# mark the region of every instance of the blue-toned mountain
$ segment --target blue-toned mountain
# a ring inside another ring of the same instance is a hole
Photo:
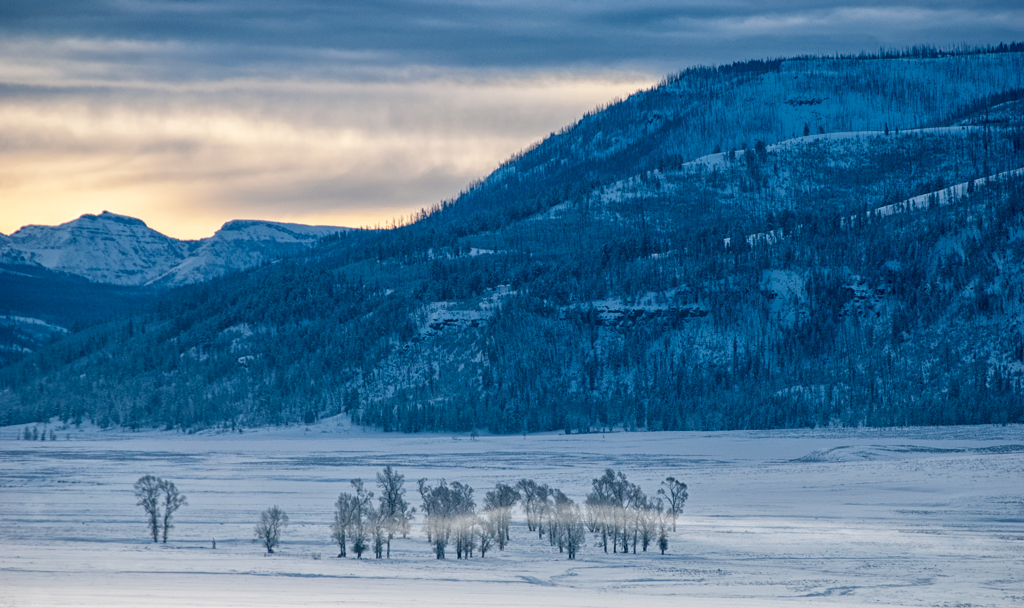
[[[989,49],[763,61],[689,70],[593,113],[516,156],[458,197],[425,211],[411,224],[377,232],[353,231],[328,237],[310,251],[274,264],[165,293],[154,309],[61,337],[46,349],[0,371],[0,414],[6,422],[87,417],[104,424],[194,427],[302,422],[346,411],[358,423],[396,430],[527,432],[542,430],[767,428],[771,427],[1024,422],[1024,46],[1012,45]]]

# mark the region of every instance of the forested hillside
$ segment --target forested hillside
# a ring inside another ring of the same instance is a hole
[[[331,237],[311,252],[263,268],[168,292],[152,310],[72,334],[0,371],[0,423],[90,418],[101,424],[190,428],[305,422],[346,411],[359,423],[401,431],[486,429],[501,433],[550,430],[775,428],[793,426],[944,424],[1024,422],[1024,45],[948,53],[924,49],[893,55],[764,61],[689,70],[588,116],[515,157],[455,199],[433,207],[408,225],[381,232],[351,232]]]

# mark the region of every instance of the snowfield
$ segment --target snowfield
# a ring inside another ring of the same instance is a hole
[[[822,606],[1024,606],[1024,426],[888,429],[832,429],[752,432],[493,436],[403,435],[365,431],[333,418],[310,427],[218,434],[59,429],[56,441],[20,441],[22,427],[0,428],[0,606]],[[591,542],[573,562],[527,529],[517,512],[509,548],[469,560],[435,560],[416,523],[409,539],[394,541],[391,560],[339,558],[328,529],[337,493],[350,490],[349,480],[361,476],[376,492],[375,473],[389,463],[406,476],[407,500],[419,506],[416,478],[457,480],[473,485],[478,506],[493,484],[527,477],[562,489],[579,503],[606,466],[621,470],[651,496],[663,478],[673,475],[689,484],[690,499],[666,554],[605,554]],[[190,503],[178,512],[168,545],[152,545],[131,485],[145,473],[174,481]],[[277,503],[292,518],[278,553],[269,558],[251,538],[260,511]]]

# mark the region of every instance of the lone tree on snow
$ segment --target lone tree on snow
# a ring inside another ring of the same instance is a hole
[[[172,526],[171,521],[173,514],[181,507],[187,505],[186,496],[180,493],[174,483],[151,475],[140,477],[134,485],[138,505],[143,507],[146,514],[149,530],[154,542],[159,542],[161,530],[163,542],[167,542],[169,530]]]
[[[138,500],[137,505],[142,506],[146,514],[148,527],[154,543],[158,542],[160,529],[160,508],[161,480],[151,475],[147,475],[140,478],[134,485],[135,495]]]
[[[676,532],[676,521],[678,516],[682,514],[685,503],[688,497],[687,485],[673,477],[668,477],[662,483],[663,487],[658,490],[658,494],[664,496],[668,504],[668,511],[670,516],[672,527],[672,531]]]
[[[163,504],[162,537],[163,543],[167,542],[169,528],[173,527],[170,522],[173,514],[182,506],[187,505],[186,495],[180,493],[173,482],[165,480],[159,480],[159,488],[163,495]]]
[[[268,553],[272,554],[275,548],[280,542],[280,536],[283,528],[288,525],[288,515],[276,505],[262,512],[261,517],[261,521],[255,526],[255,539],[260,541],[265,547]]]

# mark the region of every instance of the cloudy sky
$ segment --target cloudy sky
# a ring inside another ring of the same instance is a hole
[[[1024,40],[1024,5],[1017,0],[984,1],[660,0],[374,0],[270,2],[263,0],[0,0],[0,232],[7,234],[28,223],[54,224],[104,210],[138,217],[164,233],[181,238],[207,237],[228,219],[247,218],[354,226],[381,224],[454,196],[471,181],[485,176],[505,158],[571,122],[593,107],[657,83],[663,76],[693,65],[800,54],[868,51],[917,44],[990,44]]]

